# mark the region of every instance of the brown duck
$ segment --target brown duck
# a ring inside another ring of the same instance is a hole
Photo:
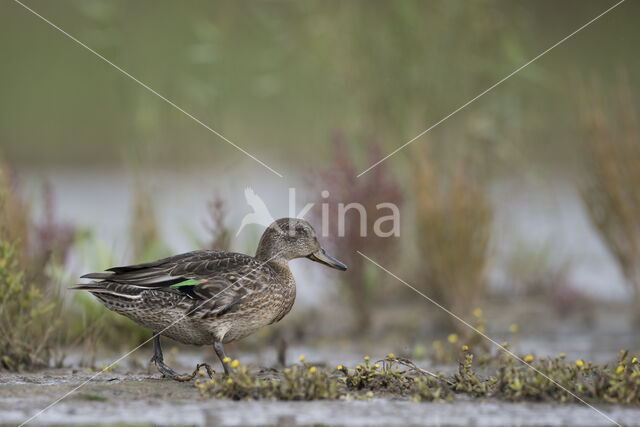
[[[222,344],[246,337],[262,327],[279,321],[291,310],[296,296],[296,284],[287,262],[293,259],[304,257],[340,270],[346,270],[346,266],[326,253],[319,244],[314,230],[308,222],[301,219],[283,218],[272,223],[263,233],[254,257],[245,254],[213,250],[194,251],[142,264],[110,268],[108,273],[91,273],[81,277],[95,280],[73,288],[91,292],[108,308],[131,319],[138,324],[152,331],[154,354],[152,360],[162,374],[173,379],[183,379],[164,363],[159,337],[165,336],[185,344],[200,345],[211,344],[221,362],[226,358]],[[222,362],[225,372],[228,373],[227,363]]]

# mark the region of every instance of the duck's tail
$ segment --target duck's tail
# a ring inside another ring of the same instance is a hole
[[[103,295],[106,294],[122,298],[131,299],[137,299],[141,298],[141,292],[145,289],[132,286],[110,282],[94,282],[86,284],[79,284],[70,288],[72,290],[85,290],[90,292],[95,295],[99,294]]]
[[[100,280],[100,282],[96,281],[90,283],[84,284],[78,284],[75,286],[68,289],[75,290],[100,291],[106,291],[109,287],[109,282],[104,281],[107,280],[115,273],[89,273],[80,277],[83,278],[96,280]]]

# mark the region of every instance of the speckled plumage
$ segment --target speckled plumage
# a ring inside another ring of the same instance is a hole
[[[200,345],[231,342],[247,336],[264,326],[281,320],[292,308],[296,294],[296,285],[287,263],[293,258],[306,257],[344,271],[345,266],[325,253],[318,243],[315,232],[305,220],[283,218],[275,222],[266,229],[260,241],[255,258],[244,254],[212,250],[194,251],[143,264],[110,268],[108,273],[91,273],[82,277],[95,280],[75,288],[89,291],[111,310],[127,317],[158,335],[166,336],[182,343]]]
[[[100,283],[101,289],[89,289],[108,308],[131,319],[145,328],[183,343],[198,345],[211,344],[216,341],[226,343],[245,337],[261,327],[279,320],[289,312],[294,302],[296,293],[295,282],[288,268],[273,262],[260,262],[248,255],[218,251],[195,251],[146,264],[114,269],[114,273]],[[189,279],[198,280],[198,285],[175,287],[166,284]],[[149,284],[140,282],[146,278],[162,276],[164,282]]]

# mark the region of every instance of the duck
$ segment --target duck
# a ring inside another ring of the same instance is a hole
[[[109,309],[132,320],[152,332],[153,356],[151,360],[163,376],[181,381],[189,377],[180,375],[164,363],[160,337],[167,337],[181,343],[199,346],[211,344],[223,367],[225,375],[229,374],[228,361],[222,345],[245,338],[263,327],[281,321],[292,309],[296,296],[296,283],[287,263],[293,259],[306,258],[344,272],[348,267],[328,254],[319,243],[315,230],[306,220],[295,218],[281,218],[270,224],[260,237],[255,256],[219,250],[196,250],[146,263],[109,268],[103,272],[85,274],[80,278],[92,280],[88,283],[79,284],[71,289],[88,291]]]

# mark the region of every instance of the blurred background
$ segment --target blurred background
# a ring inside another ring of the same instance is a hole
[[[292,261],[299,297],[290,316],[227,350],[267,366],[282,363],[303,351],[317,359],[330,362],[374,351],[450,363],[461,343],[487,346],[468,329],[357,254],[357,249],[500,341],[509,340],[518,351],[544,355],[562,352],[596,360],[613,359],[620,348],[640,348],[640,129],[638,124],[639,2],[624,3],[360,178],[356,175],[614,4],[608,1],[269,1],[171,1],[29,0],[30,7],[283,175],[277,176],[12,1],[0,5],[0,155],[2,162],[0,177],[0,324],[13,325],[0,340],[3,367],[11,369],[55,363],[91,364],[148,339],[149,333],[103,308],[90,296],[66,291],[84,273],[205,247],[253,253],[263,228],[252,224],[236,235],[242,217],[250,211],[243,194],[248,186],[262,197],[275,217],[289,216],[289,188],[296,188],[297,209],[316,202],[306,218],[320,228],[322,191],[329,190],[331,234],[322,241],[351,268],[345,275],[305,261]],[[372,231],[378,202],[394,202],[401,211],[400,237],[359,237],[359,213],[349,211],[345,237],[337,237],[337,203],[361,202],[367,209],[367,228]],[[195,349],[174,350],[175,357]]]

